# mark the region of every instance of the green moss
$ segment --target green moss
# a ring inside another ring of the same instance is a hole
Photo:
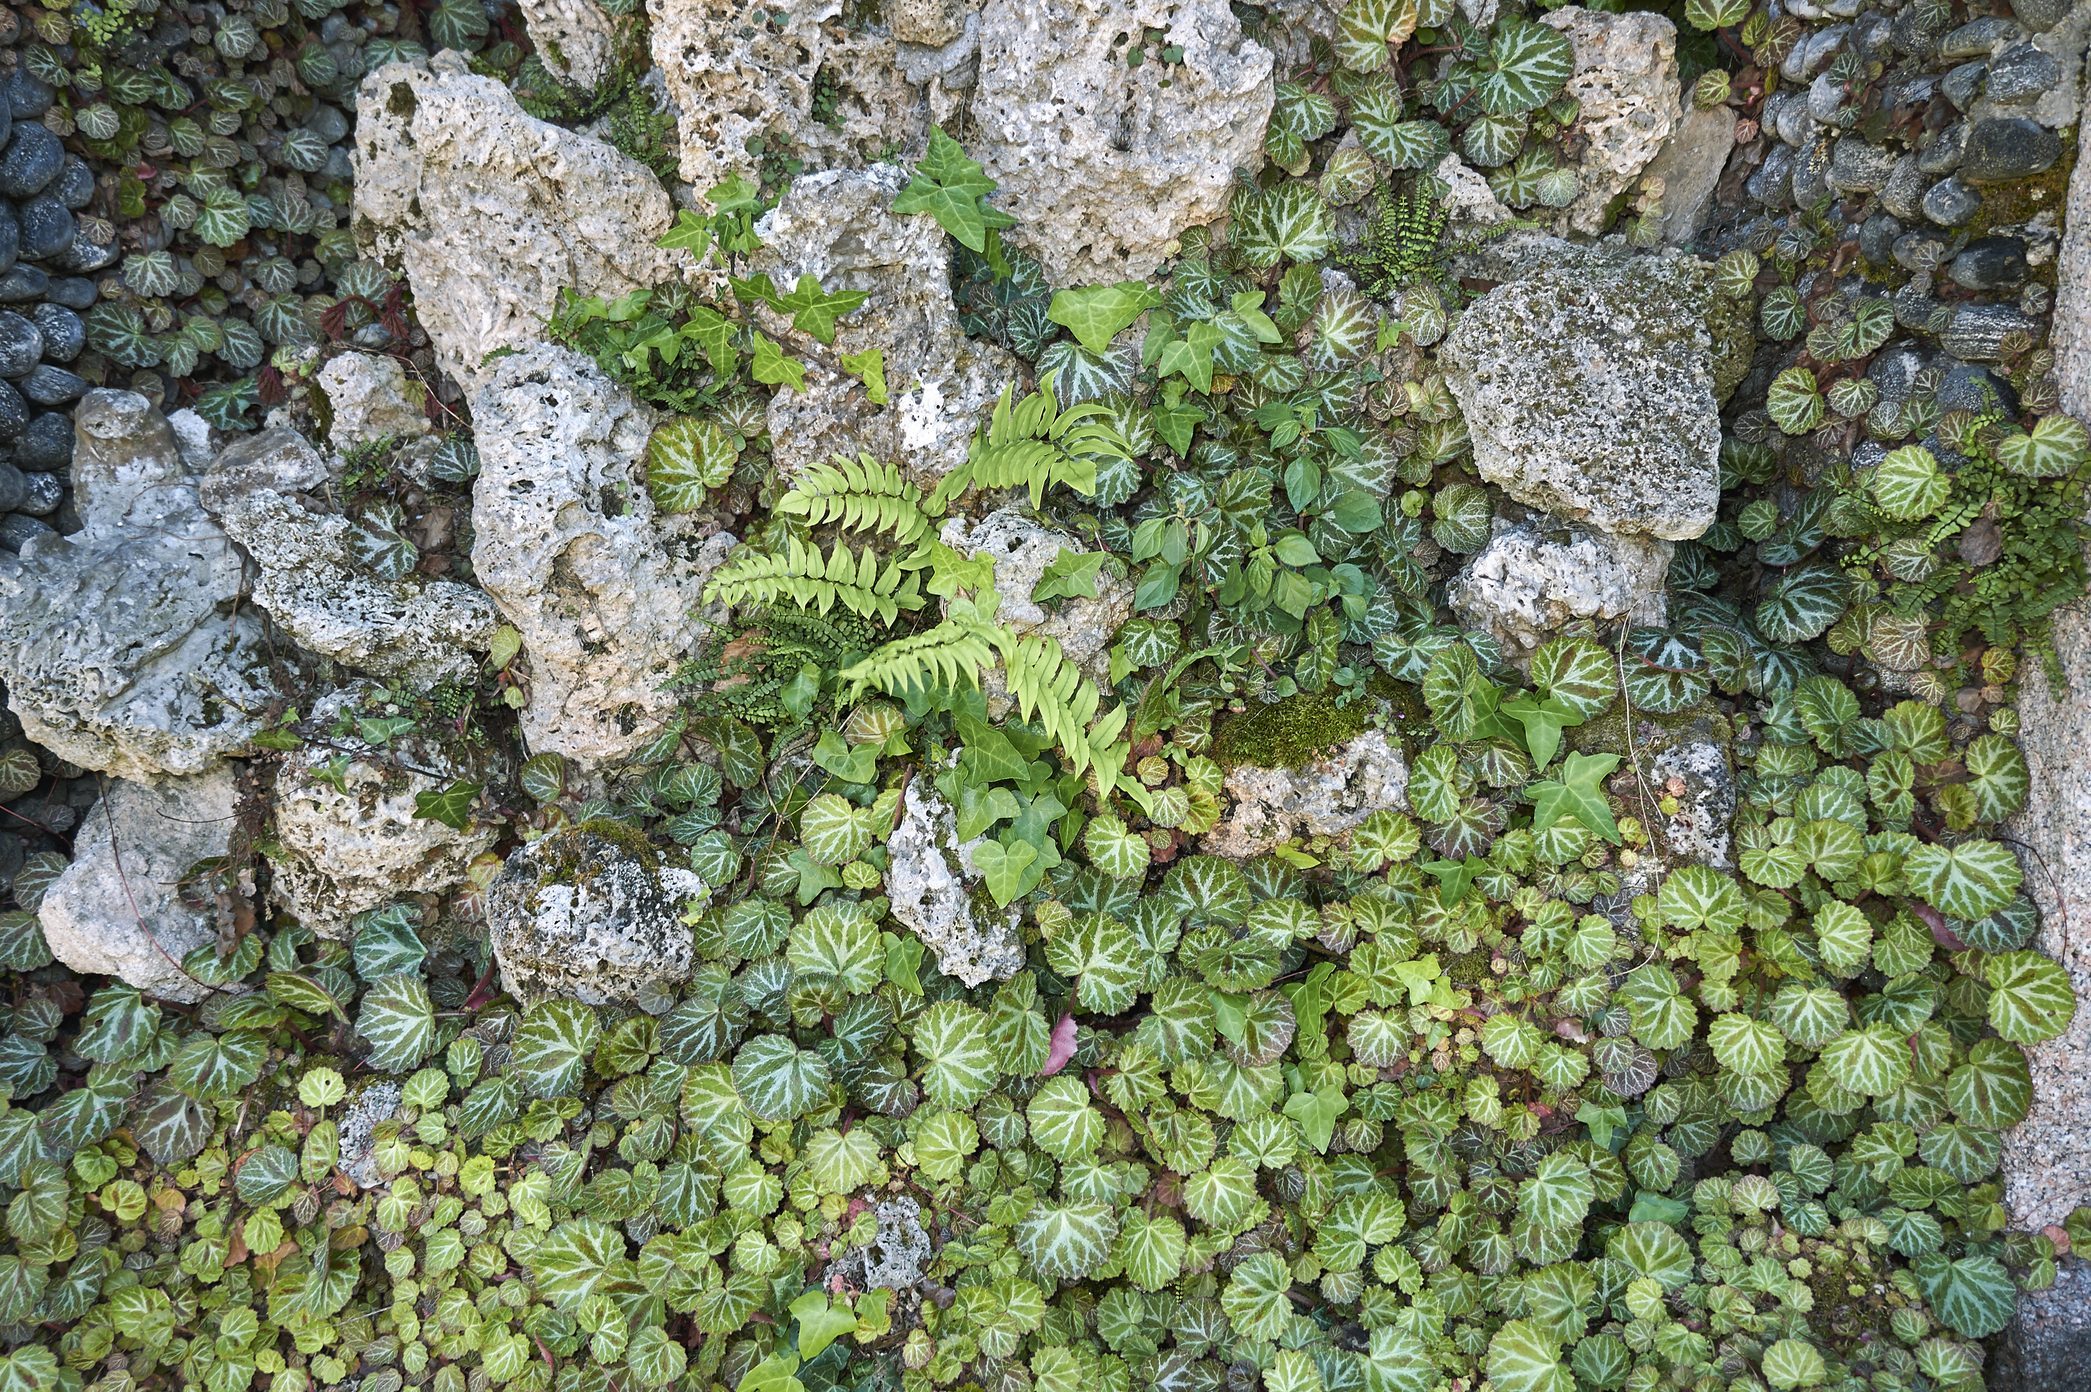
[[[1377,704],[1369,697],[1338,706],[1334,689],[1311,693],[1302,693],[1228,719],[1216,732],[1211,755],[1222,767],[1251,766],[1274,768],[1298,768],[1323,752],[1364,731]]]
[[[536,845],[539,863],[538,886],[560,883],[583,883],[601,868],[606,859],[593,843],[607,843],[651,871],[659,866],[659,855],[643,834],[620,821],[594,817],[544,839]]]
[[[2076,158],[2076,141],[2064,140],[2062,157],[2044,173],[2007,184],[1985,185],[1980,188],[1981,207],[1973,219],[1962,231],[1970,242],[1988,234],[1993,230],[2017,226],[2043,212],[2049,212],[2059,226],[2067,200],[2068,186]]]

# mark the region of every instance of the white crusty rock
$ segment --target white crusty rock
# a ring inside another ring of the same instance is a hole
[[[323,698],[312,714],[325,733],[286,755],[279,768],[272,799],[274,836],[280,852],[272,858],[274,899],[283,911],[323,937],[347,937],[354,917],[412,895],[444,895],[464,885],[473,860],[493,846],[499,831],[491,825],[459,831],[434,818],[416,816],[418,793],[434,793],[461,780],[484,781],[484,771],[457,758],[435,740],[417,735],[397,737],[381,748],[335,730],[358,712],[376,713],[383,694],[372,685],[360,684]]]
[[[1706,738],[1685,738],[1660,749],[1648,761],[1648,778],[1661,796],[1675,799],[1676,811],[1661,814],[1658,832],[1671,860],[1725,869],[1732,867],[1732,824],[1738,803],[1738,791],[1727,750],[1721,742]]]
[[[555,833],[514,851],[484,895],[487,926],[504,990],[526,1004],[564,996],[592,1004],[656,1001],[690,974],[694,940],[691,926],[682,920],[686,900],[705,894],[702,880],[690,871],[653,865],[650,851],[582,826]]]
[[[610,298],[672,279],[688,258],[654,245],[674,220],[671,200],[650,170],[602,141],[531,118],[501,81],[468,73],[463,57],[448,50],[426,64],[389,63],[367,76],[359,89],[355,163],[354,230],[363,249],[406,273],[420,323],[430,336],[440,365],[470,391],[486,380],[488,354],[539,339],[563,287]]]
[[[1025,956],[1018,930],[1018,909],[996,910],[983,896],[977,906],[972,885],[979,878],[970,861],[970,843],[958,844],[954,812],[925,779],[917,779],[907,790],[902,819],[885,842],[890,862],[885,882],[893,917],[911,930],[935,954],[939,971],[972,987],[991,979],[1007,980],[1023,967]]]
[[[389,1078],[366,1083],[351,1099],[340,1114],[338,1170],[363,1189],[374,1188],[384,1183],[386,1177],[378,1165],[375,1154],[378,1127],[399,1116],[404,1096],[403,1085]]]
[[[893,213],[891,202],[909,179],[897,166],[882,164],[860,171],[830,171],[799,178],[758,225],[763,244],[750,268],[770,275],[781,291],[809,274],[827,291],[863,291],[866,301],[837,321],[835,345],[810,353],[805,392],[778,391],[770,403],[768,424],[776,465],[787,479],[808,464],[862,452],[899,463],[926,490],[965,459],[972,435],[1004,384],[1016,379],[1022,365],[1000,348],[970,340],[961,330],[950,294],[950,240],[932,218]],[[840,355],[881,352],[890,400],[874,406],[860,380],[824,365]],[[788,323],[779,317],[770,327],[789,337]]]
[[[921,1204],[905,1194],[879,1200],[873,1210],[876,1224],[874,1240],[868,1247],[854,1249],[845,1256],[842,1267],[857,1289],[909,1290],[921,1280],[933,1251],[931,1239],[921,1221]]]
[[[74,764],[128,778],[199,773],[246,746],[274,698],[259,614],[241,607],[243,563],[237,550],[199,504],[196,485],[166,421],[142,395],[99,389],[84,397],[75,413],[76,449],[72,470],[80,531],[31,539],[16,556],[0,555],[0,680],[27,736]]]
[[[202,501],[257,567],[251,597],[299,646],[361,672],[423,685],[469,676],[500,623],[491,599],[470,585],[411,573],[393,579],[374,572],[357,554],[358,524],[321,506],[300,490],[318,490],[332,478],[326,462],[295,432],[280,428],[241,440],[221,453],[202,485]]]
[[[548,70],[571,84],[586,89],[595,89],[607,77],[616,54],[617,34],[614,19],[596,0],[519,0],[530,43]]]
[[[185,902],[181,887],[202,862],[228,854],[236,809],[235,777],[222,763],[206,774],[141,782],[106,779],[104,797],[84,816],[74,843],[74,860],[44,894],[37,913],[52,956],[77,973],[113,976],[155,997],[184,1004],[200,1001],[212,991],[179,966],[184,955],[217,939],[219,925],[214,898],[206,893],[195,902]]]
[[[425,388],[408,378],[404,365],[396,358],[381,354],[354,351],[339,353],[321,366],[316,378],[327,403],[329,418],[327,439],[334,449],[344,451],[382,440],[404,440],[429,433],[429,423],[424,410]]]
[[[524,740],[531,752],[556,752],[590,765],[625,758],[655,733],[676,702],[663,687],[707,631],[700,613],[704,581],[734,543],[727,533],[669,543],[638,465],[653,425],[653,415],[587,360],[563,348],[539,345],[498,360],[472,411],[482,468],[473,493],[474,575],[504,617],[521,635],[529,698],[520,715]]]
[[[1515,522],[1497,518],[1489,541],[1448,584],[1446,597],[1453,610],[1470,625],[1493,634],[1513,658],[1521,659],[1567,624],[1577,619],[1628,620],[1636,624],[1660,626],[1665,622],[1664,586],[1673,549],[1669,542],[1636,536],[1615,536],[1573,524],[1539,521]]]
[[[681,177],[701,195],[734,173],[756,180],[759,161],[749,142],[782,140],[814,169],[859,163],[888,148],[918,149],[927,132],[923,100],[902,75],[894,35],[883,28],[844,20],[842,0],[806,0],[754,11],[736,0],[647,0],[652,55],[678,118]]]
[[[972,522],[956,517],[945,523],[940,539],[964,555],[987,553],[994,565],[994,587],[1000,601],[995,617],[1018,634],[1033,633],[1055,639],[1069,659],[1079,665],[1089,665],[1103,653],[1132,612],[1136,587],[1107,560],[1095,576],[1095,597],[1079,596],[1051,600],[1042,605],[1031,597],[1045,570],[1063,551],[1082,555],[1088,550],[1076,538],[1038,521],[1024,505],[1009,505]]]
[[[1015,216],[1021,241],[1038,255],[1053,285],[1078,285],[1145,276],[1169,256],[1183,230],[1215,221],[1224,212],[1237,169],[1256,169],[1274,97],[1271,53],[1245,38],[1227,0],[988,0],[980,19],[980,74],[971,110],[979,133],[967,146],[1000,187],[995,202]],[[1181,53],[1181,61],[1128,66],[1125,44],[1152,29]]]
[[[1244,764],[1230,769],[1225,776],[1226,817],[1200,841],[1203,852],[1238,859],[1263,855],[1287,840],[1310,837],[1343,837],[1376,809],[1405,809],[1408,768],[1403,749],[1380,730],[1367,730],[1297,768],[1271,768]]]
[[[1674,24],[1664,16],[1643,12],[1614,14],[1568,6],[1541,17],[1540,21],[1566,34],[1575,48],[1575,64],[1564,91],[1580,104],[1576,128],[1582,138],[1582,152],[1575,164],[1581,191],[1560,218],[1566,228],[1589,235],[1602,231],[1612,203],[1651,162],[1682,118]]]
[[[1682,540],[1700,536],[1713,521],[1719,500],[1720,421],[1715,389],[1710,286],[1702,270],[1684,257],[1649,256],[1621,262],[1543,268],[1494,288],[1467,309],[1443,341],[1446,379],[1468,425],[1478,472],[1521,503],[1613,533]]]

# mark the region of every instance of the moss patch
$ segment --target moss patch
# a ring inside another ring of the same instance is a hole
[[[1368,725],[1376,703],[1370,698],[1353,700],[1348,706],[1338,706],[1334,688],[1312,693],[1302,693],[1228,719],[1216,732],[1211,755],[1224,768],[1248,765],[1269,768],[1298,768],[1323,752],[1361,733]]]

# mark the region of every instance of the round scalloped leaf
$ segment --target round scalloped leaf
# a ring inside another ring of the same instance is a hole
[[[1575,56],[1572,42],[1557,29],[1515,16],[1502,19],[1495,27],[1475,90],[1479,105],[1488,113],[1502,117],[1532,111],[1547,104],[1564,86],[1574,68]]]
[[[817,865],[840,866],[857,859],[870,847],[873,831],[869,809],[859,808],[838,794],[824,792],[808,801],[799,817],[799,837],[808,857]]]
[[[1290,1294],[1293,1282],[1291,1269],[1283,1258],[1271,1252],[1259,1252],[1237,1264],[1220,1296],[1221,1306],[1238,1335],[1252,1339],[1279,1339],[1290,1328],[1294,1315]]]
[[[1708,1031],[1708,1043],[1721,1067],[1743,1074],[1768,1074],[1784,1065],[1787,1039],[1773,1025],[1736,1013],[1726,1013],[1716,1017]]]
[[[1819,1062],[1833,1082],[1842,1090],[1868,1097],[1886,1096],[1909,1080],[1912,1064],[1907,1040],[1890,1027],[1877,1025],[1847,1031],[1823,1046]]]
[[[1695,1266],[1690,1245],[1668,1224],[1652,1221],[1627,1223],[1614,1235],[1607,1250],[1609,1256],[1623,1263],[1638,1275],[1655,1280],[1667,1289],[1678,1289],[1690,1283]]]
[[[1809,641],[1827,631],[1845,610],[1850,587],[1842,574],[1828,565],[1801,565],[1783,572],[1767,586],[1754,612],[1755,627],[1772,643],[1793,644]]]
[[[1101,814],[1090,821],[1084,832],[1084,844],[1091,863],[1105,874],[1119,880],[1136,880],[1143,876],[1150,862],[1151,850],[1145,837],[1129,828],[1122,818],[1109,814]]]
[[[1691,931],[1703,928],[1719,933],[1729,933],[1741,927],[1745,919],[1746,902],[1740,888],[1730,876],[1706,866],[1689,865],[1681,867],[1667,876],[1657,894],[1657,910],[1664,923],[1681,930]]]
[[[1518,1210],[1520,1215],[1537,1227],[1555,1229],[1576,1229],[1580,1227],[1596,1197],[1596,1188],[1587,1166],[1573,1155],[1559,1152],[1544,1157],[1519,1187]]]
[[[788,1039],[769,1033],[749,1039],[736,1054],[732,1066],[732,1082],[752,1115],[759,1121],[770,1123],[788,1120],[812,1110],[824,1100],[832,1081],[828,1062],[817,1053],[799,1048]]]
[[[2024,873],[2010,850],[1993,840],[1968,840],[1952,846],[1925,844],[1913,848],[1904,859],[1904,873],[1909,886],[1931,906],[1952,919],[1978,920],[2007,906],[2020,887]]]
[[[1030,1271],[1054,1281],[1079,1281],[1104,1266],[1119,1232],[1119,1216],[1110,1206],[1093,1200],[1059,1204],[1042,1204],[1033,1208],[1015,1227],[1016,1246],[1027,1260]]]
[[[589,1058],[601,1035],[600,1022],[593,1007],[569,998],[544,1001],[527,1014],[516,1030],[512,1051],[512,1070],[531,1097],[550,1098],[569,1096],[580,1087]]]
[[[1175,1217],[1167,1213],[1148,1215],[1136,1209],[1127,1213],[1118,1239],[1116,1256],[1129,1281],[1141,1290],[1153,1292],[1165,1289],[1181,1275],[1188,1253],[1188,1244],[1183,1226]]]
[[[1784,1337],[1765,1349],[1761,1366],[1766,1381],[1780,1392],[1792,1392],[1821,1385],[1829,1375],[1822,1353],[1804,1340]]]
[[[1529,1318],[1506,1321],[1490,1338],[1487,1354],[1487,1375],[1496,1392],[1573,1392],[1576,1381],[1561,1360],[1561,1342],[1550,1327]]]
[[[1921,1291],[1943,1324],[1965,1338],[1985,1338],[1999,1332],[2009,1323],[2016,1306],[2017,1290],[2008,1272],[1998,1259],[1982,1253],[1951,1260],[1938,1253],[1919,1257],[1912,1265]]]
[[[909,1036],[910,1046],[923,1061],[921,1076],[925,1092],[938,1105],[949,1108],[970,1108],[993,1088],[997,1075],[985,1014],[958,1001],[943,1000],[933,1004],[922,1012]]]
[[[2038,952],[2023,950],[1992,955],[1984,964],[1984,973],[1990,989],[1986,1013],[1992,1027],[2001,1038],[2016,1044],[2034,1044],[2056,1037],[2066,1028],[2077,1006],[2070,974],[2060,964]]]
[[[1530,676],[1536,691],[1587,723],[1608,709],[1619,692],[1613,658],[1599,645],[1587,639],[1563,635],[1548,640],[1535,651],[1530,662]]]
[[[2000,1131],[2017,1124],[2028,1113],[2033,1095],[2029,1066],[2020,1047],[2003,1039],[1981,1039],[1970,1045],[1966,1062],[1953,1070],[1946,1082],[1946,1097],[1954,1113],[1967,1123]]]
[[[2080,466],[2091,453],[2091,435],[2084,426],[2067,415],[2057,413],[2040,419],[2030,432],[2014,432],[1997,442],[1994,452],[1999,463],[2018,475],[2036,478],[2061,478]]]
[[[372,1067],[388,1072],[407,1072],[418,1066],[435,1049],[436,1031],[433,1009],[426,985],[417,974],[401,972],[381,978],[364,991],[357,1020],[357,1032],[371,1045],[367,1058]]]
[[[2003,735],[1984,734],[1970,741],[1963,752],[1962,762],[1967,774],[1966,790],[1977,822],[2000,822],[2014,815],[2024,806],[2030,790],[2030,775],[2024,756],[2014,742]]]
[[[659,510],[669,513],[689,512],[702,506],[710,491],[729,482],[739,453],[731,435],[716,422],[703,417],[681,416],[666,422],[655,429],[647,444],[647,486]]]
[[[1889,452],[1874,469],[1867,485],[1877,505],[1884,514],[1897,521],[1910,522],[1931,516],[1947,499],[1951,487],[1932,452],[1920,445],[1908,445]]]

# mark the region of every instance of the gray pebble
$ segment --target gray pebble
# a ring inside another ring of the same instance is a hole
[[[0,511],[11,512],[20,508],[30,497],[28,477],[12,464],[0,462]]]
[[[17,512],[0,516],[0,550],[11,554],[19,552],[24,545],[33,540],[55,534],[54,528],[42,519]]]
[[[1923,173],[1933,177],[1953,172],[1961,160],[1965,146],[1968,129],[1967,123],[1959,122],[1947,128],[1928,144],[1919,149],[1918,166]]]
[[[1916,219],[1921,213],[1921,200],[1929,182],[1913,155],[1905,154],[1897,163],[1879,192],[1879,205],[1895,218],[1907,221]]]
[[[1953,227],[1963,226],[1975,217],[1981,206],[1980,196],[1956,176],[1942,180],[1929,190],[1922,201],[1922,212],[1929,219],[1940,226]]]
[[[58,475],[45,472],[31,472],[24,475],[28,483],[28,496],[16,509],[32,517],[48,517],[57,510],[64,497],[64,482]]]
[[[1882,147],[1869,144],[1857,135],[1846,135],[1835,143],[1829,178],[1835,188],[1844,193],[1874,193],[1884,188],[1899,162],[1897,154]]]
[[[2023,283],[2029,272],[2026,244],[2015,236],[1989,236],[1974,241],[1953,258],[1948,270],[1949,277],[1957,284],[1969,290],[1984,291],[2011,288]]]
[[[59,406],[78,400],[88,389],[90,384],[83,378],[67,369],[49,364],[43,364],[34,369],[21,380],[20,389],[23,396],[42,406]]]
[[[2062,66],[2054,56],[2028,43],[2020,43],[2006,50],[1991,62],[1986,92],[1990,100],[2002,105],[2021,105],[2032,101],[2052,90],[2062,79]]]
[[[1998,362],[2003,356],[2002,345],[2005,338],[2013,334],[2033,334],[2037,329],[2037,323],[2012,306],[1995,304],[1962,304],[1954,309],[1950,323],[1940,338],[1941,346],[1956,357],[1973,362]]]
[[[1938,55],[1941,59],[1956,60],[1988,57],[2000,46],[2023,36],[2024,30],[2011,20],[1992,16],[1983,16],[1949,31],[1940,41]]]
[[[1977,122],[1970,131],[1957,177],[1979,183],[2004,182],[2042,173],[2054,165],[2062,154],[2061,137],[2028,118],[1990,118]]]
[[[1945,74],[1939,85],[1939,91],[1958,110],[1965,111],[1970,107],[1981,90],[1988,66],[1985,62],[1978,60],[1960,64]]]

